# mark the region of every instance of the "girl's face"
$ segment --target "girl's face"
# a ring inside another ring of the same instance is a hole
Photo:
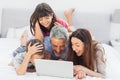
[[[37,59],[41,59],[45,56],[43,55],[33,54],[30,60],[30,61],[34,66],[34,60]]]
[[[50,28],[50,25],[52,21],[53,16],[51,14],[50,16],[46,16],[39,18],[39,21],[41,25],[48,29]]]
[[[72,47],[73,51],[75,51],[77,56],[81,56],[83,54],[84,50],[84,43],[79,39],[75,37],[72,37],[71,39]]]

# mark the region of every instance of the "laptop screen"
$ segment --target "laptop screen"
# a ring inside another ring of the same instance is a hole
[[[39,59],[35,59],[35,66],[37,75],[42,76],[49,76],[60,77],[69,78],[73,78],[73,62],[67,61],[52,60]]]

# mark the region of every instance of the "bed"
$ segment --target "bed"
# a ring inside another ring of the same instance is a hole
[[[2,9],[1,26],[1,30],[0,47],[0,79],[3,80],[76,80],[74,79],[70,79],[54,77],[42,76],[36,76],[36,73],[26,73],[26,74],[22,76],[18,76],[16,73],[14,68],[10,66],[8,66],[8,64],[12,59],[12,53],[20,44],[20,37],[23,32],[25,29],[29,29],[29,19],[31,14],[33,10],[31,9],[16,9],[4,8]],[[110,40],[110,14],[104,13],[82,13],[78,11],[80,10],[76,10],[76,13],[73,14],[73,20],[75,24],[76,29],[80,27],[89,28],[93,30],[93,34],[95,38],[99,41],[103,42],[103,46],[104,46],[106,53],[105,51],[105,55],[107,62],[107,69],[106,67],[107,79],[105,80],[110,80],[114,79],[115,80],[119,80],[120,78],[119,71],[116,69],[119,69],[120,65],[120,54],[116,51],[110,46],[108,44]],[[102,80],[102,79],[94,77],[87,76],[84,80]],[[65,19],[63,16],[63,14],[59,14],[63,12],[64,11],[59,11],[55,10],[56,14],[62,18]],[[32,36],[30,32],[29,33],[29,38],[33,37]],[[113,70],[115,71],[112,71]]]
[[[1,63],[0,68],[0,79],[5,80],[35,80],[33,79],[38,80],[75,80],[73,79],[60,78],[56,77],[40,76],[37,76],[35,72],[33,73],[26,73],[26,74],[22,76],[18,76],[15,71],[14,67],[8,66],[8,62],[9,64],[12,59],[12,53],[20,44],[20,43],[19,39],[3,38],[1,38],[0,41],[0,65]],[[107,64],[106,73],[107,71],[107,79],[105,80],[111,80],[113,79],[118,80],[120,78],[119,75],[119,71],[116,69],[119,69],[120,65],[119,67],[120,63],[120,57],[117,55],[119,55],[118,52],[115,51],[111,46],[104,44],[103,45],[106,51],[106,53],[110,53],[108,54],[106,54]],[[100,78],[92,77],[87,76],[84,80],[101,80]],[[114,71],[114,72],[112,71],[113,69]]]

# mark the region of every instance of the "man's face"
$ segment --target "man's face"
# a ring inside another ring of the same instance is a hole
[[[51,38],[51,44],[54,54],[58,57],[63,53],[66,47],[66,40],[64,39]]]

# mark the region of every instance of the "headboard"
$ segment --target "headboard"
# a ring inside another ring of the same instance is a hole
[[[77,12],[73,15],[73,19],[75,24],[74,24],[77,28],[82,27],[83,28],[87,28],[92,30],[92,34],[95,38],[96,39],[99,41],[106,43],[108,43],[110,40],[110,28],[111,30],[110,25],[111,22],[110,19],[111,14],[107,13],[94,13],[90,12],[92,13],[87,12],[89,13]]]
[[[108,42],[110,39],[110,14],[106,13],[98,13],[86,12],[82,12],[79,10],[75,10],[75,12],[73,14],[73,18],[74,26],[77,28],[81,28],[79,27],[92,29],[93,36],[99,41],[101,41],[107,43],[108,43]],[[9,27],[22,27],[28,25],[29,25],[29,20],[32,13],[34,9],[17,9],[3,8],[2,11],[2,17],[1,21],[2,19],[1,26],[1,35],[2,37],[6,37],[6,33],[7,33]],[[61,10],[55,10],[56,15],[61,18],[65,19],[64,14],[63,16],[64,10],[63,11]]]
[[[8,29],[8,28],[13,27],[15,28],[22,27],[29,25],[29,20],[31,15],[33,11],[32,9],[23,9],[9,8],[3,8],[2,11],[1,27],[1,37],[6,37],[6,36]]]

